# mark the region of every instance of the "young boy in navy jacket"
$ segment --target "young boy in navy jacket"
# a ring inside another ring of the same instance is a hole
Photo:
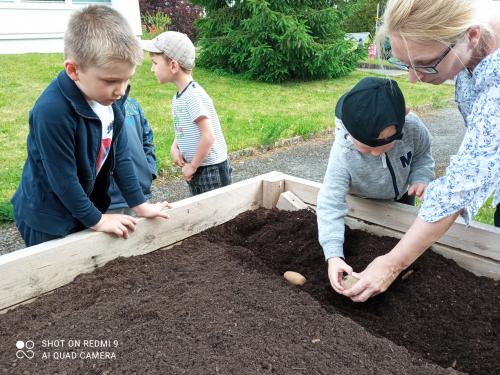
[[[89,6],[76,12],[71,16],[65,36],[64,47],[65,58],[64,69],[49,85],[37,100],[30,114],[27,144],[27,158],[19,185],[12,199],[16,224],[27,246],[31,246],[87,228],[110,233],[126,238],[137,224],[137,219],[128,215],[114,214],[103,214],[109,207],[108,186],[112,172],[128,204],[138,216],[168,218],[167,212],[168,202],[153,204],[147,203],[134,172],[127,150],[127,139],[123,127],[125,112],[123,107],[129,91],[128,81],[135,71],[136,65],[142,61],[142,51],[136,38],[126,20],[114,9],[104,6]]]

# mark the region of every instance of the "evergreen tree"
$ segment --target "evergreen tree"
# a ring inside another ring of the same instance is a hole
[[[375,36],[375,28],[377,13],[377,4],[379,4],[379,17],[381,17],[386,4],[388,0],[358,0],[357,3],[357,8],[356,12],[346,19],[343,26],[346,32],[370,32],[373,37]]]
[[[192,0],[192,3],[201,6],[205,10],[206,16],[197,21],[199,44],[201,51],[197,64],[209,68],[239,73],[244,73],[253,78],[269,82],[278,82],[291,79],[333,78],[348,74],[356,67],[360,52],[356,48],[356,44],[345,39],[345,33],[339,28],[345,18],[350,15],[357,5],[348,3],[342,4],[341,8],[337,7],[336,1],[320,0],[238,0],[231,1],[216,0]]]

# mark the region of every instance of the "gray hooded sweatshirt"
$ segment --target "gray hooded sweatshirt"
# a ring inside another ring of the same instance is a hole
[[[379,156],[374,156],[357,151],[341,120],[336,118],[336,133],[322,187],[319,193],[317,203],[317,214],[319,241],[324,251],[325,258],[336,257],[343,257],[344,230],[344,218],[348,211],[345,195],[350,194],[365,198],[392,200],[400,199],[407,191],[410,186],[417,183],[428,184],[434,177],[434,161],[431,154],[431,137],[429,132],[416,114],[410,112],[405,119],[402,139],[396,141],[394,147],[389,151]]]

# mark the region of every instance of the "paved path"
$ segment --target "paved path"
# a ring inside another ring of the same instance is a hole
[[[273,150],[242,159],[233,162],[233,176],[235,182],[272,171],[278,171],[321,183],[326,169],[333,136],[326,136],[321,138],[303,142],[296,145]],[[447,108],[433,111],[419,115],[428,127],[433,137],[433,154],[436,161],[437,174],[442,175],[449,161],[449,157],[455,153],[459,146],[465,130],[462,117],[455,108]],[[180,179],[163,179],[156,180],[153,189],[153,201],[164,199],[171,201],[176,201],[190,196],[185,183]],[[13,224],[0,227],[0,255],[24,247]]]

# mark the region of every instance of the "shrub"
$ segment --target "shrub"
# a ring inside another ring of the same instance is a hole
[[[147,13],[141,17],[143,25],[143,35],[149,37],[146,39],[150,39],[155,36],[167,30],[168,27],[172,22],[169,16],[159,10],[154,13],[150,14]]]
[[[189,1],[181,0],[140,0],[139,3],[142,17],[154,14],[158,11],[160,11],[165,14],[170,18],[171,22],[168,29],[170,30],[182,32],[188,35],[192,41],[196,41],[196,32],[193,26],[193,24],[197,19],[201,17],[203,13],[201,8],[193,5]]]
[[[198,20],[200,54],[197,65],[213,69],[218,69],[234,73],[243,73],[252,78],[269,82],[279,82],[292,79],[302,79],[333,78],[348,74],[354,70],[361,56],[356,44],[345,39],[345,34],[338,26],[349,13],[350,5],[343,6],[341,11],[337,9],[332,1],[313,1],[251,0],[230,2],[211,0],[192,0],[197,4],[204,7],[207,16]]]

